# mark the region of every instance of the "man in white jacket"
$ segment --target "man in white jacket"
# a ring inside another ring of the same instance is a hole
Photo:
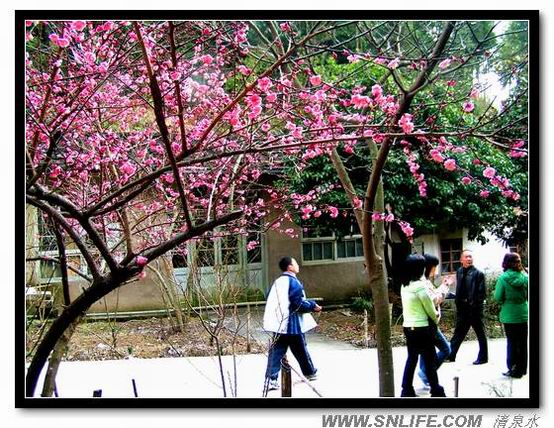
[[[273,339],[269,350],[266,377],[269,381],[268,386],[269,391],[279,387],[277,380],[281,364],[281,360],[286,353],[289,347],[297,360],[304,375],[309,380],[315,380],[317,370],[313,364],[307,348],[304,333],[314,328],[317,324],[309,312],[319,312],[322,308],[314,301],[307,300],[303,286],[296,276],[299,271],[299,266],[295,259],[290,257],[283,257],[279,262],[279,266],[283,273],[273,284],[268,294],[264,315],[264,330],[273,333]]]

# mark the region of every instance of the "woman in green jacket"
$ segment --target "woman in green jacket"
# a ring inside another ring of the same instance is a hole
[[[498,279],[495,288],[494,299],[501,305],[500,316],[500,320],[503,324],[507,339],[507,361],[508,371],[502,374],[514,378],[520,378],[527,373],[528,349],[527,345],[528,331],[528,278],[527,274],[523,272],[520,255],[516,253],[509,253],[505,255],[502,265],[504,272]]]

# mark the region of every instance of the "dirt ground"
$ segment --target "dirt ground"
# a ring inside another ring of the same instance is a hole
[[[216,342],[207,331],[206,326],[213,331],[214,323],[203,326],[201,319],[192,317],[188,320],[183,333],[179,331],[171,321],[166,318],[152,318],[120,322],[90,321],[80,324],[72,338],[65,360],[72,361],[122,359],[131,356],[139,358],[148,358],[217,355]],[[345,341],[359,347],[367,347],[363,314],[356,313],[348,308],[322,312],[318,317],[317,332],[334,339]],[[235,335],[223,327],[218,334],[222,355],[237,354],[265,352],[263,347],[254,341],[249,342],[243,337]],[[405,344],[402,328],[402,318],[392,317],[392,346],[401,346]],[[454,313],[444,312],[441,329],[448,339],[452,337],[454,322]],[[26,351],[30,352],[39,334],[38,324],[33,324],[27,333],[28,343]],[[502,330],[499,322],[487,322],[487,332],[489,337],[503,337]],[[369,347],[376,347],[374,327],[370,320],[367,334]],[[472,330],[469,335],[469,339],[476,339]]]

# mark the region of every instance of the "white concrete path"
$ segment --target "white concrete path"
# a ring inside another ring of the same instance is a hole
[[[92,396],[93,390],[102,389],[102,396],[114,398],[133,398],[132,378],[135,380],[139,397],[158,398],[217,398],[224,397],[217,357],[193,357],[184,358],[136,359],[87,362],[62,362],[57,379],[59,397],[69,398],[87,398]],[[308,336],[309,348],[318,371],[318,379],[311,383],[323,397],[346,398],[378,398],[378,384],[377,353],[375,349],[354,349],[329,346],[319,340],[314,341]],[[529,397],[529,376],[518,379],[505,378],[501,373],[505,371],[506,339],[491,339],[489,343],[489,354],[491,358],[488,364],[477,366],[471,365],[477,354],[478,346],[476,341],[466,341],[462,344],[455,363],[446,363],[439,369],[439,379],[449,397],[454,395],[454,377],[459,376],[459,396],[475,398],[496,397]],[[262,398],[266,358],[263,354],[236,356],[237,397]],[[396,390],[398,395],[406,356],[406,347],[393,348]],[[293,397],[317,397],[314,391],[293,372]],[[234,379],[233,360],[231,356],[224,356],[223,361],[228,396],[234,395],[229,386],[230,379]],[[416,375],[414,385],[419,395],[428,396],[428,391],[423,388]],[[280,398],[280,391],[270,391],[268,397]],[[289,355],[289,360],[299,372],[298,366],[293,357]]]

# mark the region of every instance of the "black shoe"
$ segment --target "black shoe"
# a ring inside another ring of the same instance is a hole
[[[417,395],[413,389],[409,390],[405,390],[403,389],[401,393],[401,397],[417,397]]]
[[[439,386],[434,389],[431,389],[431,397],[446,397],[444,389],[442,386]]]
[[[523,374],[515,372],[512,372],[510,375],[510,377],[514,378],[518,378],[518,379],[523,377]]]
[[[512,377],[512,373],[513,374],[511,370],[508,371],[503,373],[502,374],[502,375],[508,377]]]
[[[488,360],[475,360],[473,363],[473,365],[479,365],[488,363]]]
[[[447,358],[442,362],[447,363],[455,362],[455,358],[451,358],[449,357]]]

